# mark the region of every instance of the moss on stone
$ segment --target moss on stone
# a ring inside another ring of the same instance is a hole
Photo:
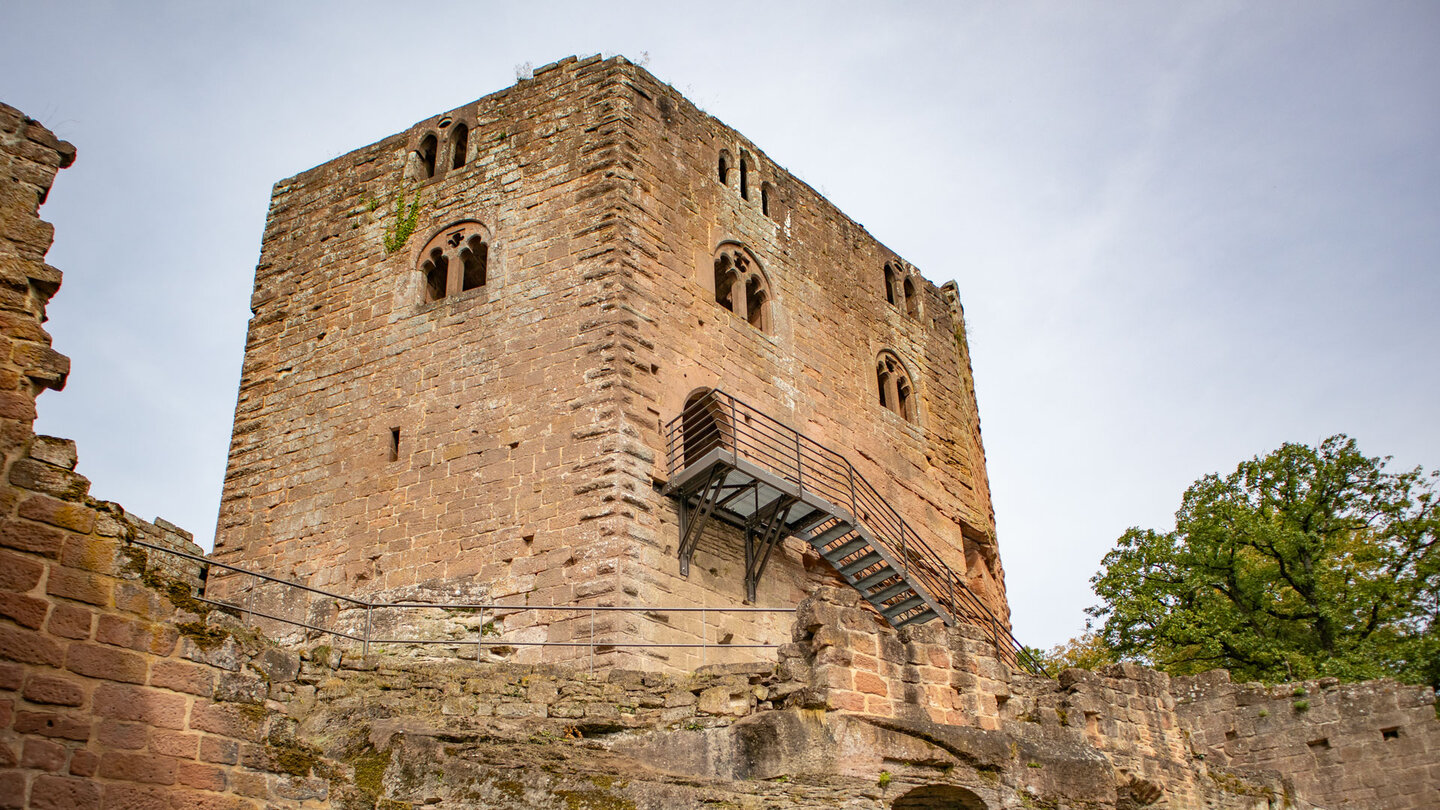
[[[1228,793],[1266,799],[1267,801],[1275,799],[1273,790],[1266,786],[1252,783],[1233,774],[1212,770],[1207,773],[1213,781],[1222,789]]]
[[[350,758],[349,763],[354,767],[354,782],[356,786],[377,798],[383,791],[383,778],[391,759],[391,750],[377,751],[367,746],[363,752]]]
[[[228,631],[222,628],[211,626],[201,621],[194,621],[177,624],[176,629],[181,635],[191,639],[202,650],[209,651],[219,647],[231,635]]]
[[[565,810],[636,810],[637,805],[631,800],[599,790],[555,790],[552,795],[564,802]]]
[[[321,763],[321,753],[311,745],[290,741],[266,746],[266,752],[270,760],[278,771],[298,777],[309,777]]]

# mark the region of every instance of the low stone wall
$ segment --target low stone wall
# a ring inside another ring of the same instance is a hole
[[[1385,680],[1343,684],[1332,678],[1268,687],[1258,684],[1233,684],[1223,670],[1175,680],[1176,712],[1198,748],[1217,761],[1241,767],[1265,769],[1283,773],[1292,780],[1297,792],[1332,810],[1433,808],[1440,804],[1440,728],[1433,689]]]

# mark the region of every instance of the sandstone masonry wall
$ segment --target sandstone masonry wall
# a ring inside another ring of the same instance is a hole
[[[546,605],[614,603],[619,588],[608,446],[620,420],[613,353],[615,188],[612,176],[619,148],[613,64],[593,59],[542,68],[533,78],[276,185],[265,232],[216,543],[216,557],[337,592],[417,599],[489,599]],[[439,229],[464,220],[478,221],[489,235],[487,284],[427,304],[418,253]],[[413,153],[424,133],[443,133],[467,124],[469,161],[455,169],[442,154],[433,179],[416,178]],[[575,623],[519,612],[504,628],[515,640],[571,641]],[[394,253],[386,250],[409,206],[396,210],[400,189],[420,198],[414,232]],[[243,585],[219,578],[212,592],[233,597]]]
[[[629,62],[565,58],[506,89],[275,185],[262,249],[216,541],[216,557],[338,593],[390,599],[494,601],[508,604],[733,607],[744,604],[742,539],[721,526],[704,536],[689,578],[678,576],[676,505],[663,495],[665,449],[660,429],[697,387],[721,386],[845,453],[994,609],[1008,621],[958,295],[934,286],[744,139]],[[597,632],[613,642],[772,644],[789,635],[785,614],[604,614]],[[716,305],[710,268],[716,246],[728,239],[745,244],[771,279],[773,328],[765,335]],[[464,224],[488,240],[486,285],[429,302],[421,248]],[[762,581],[757,605],[789,608],[834,574],[812,550],[793,540],[777,553]],[[501,631],[515,641],[573,642],[589,637],[587,622],[521,610],[504,615]],[[875,358],[894,351],[915,384],[914,424],[876,404]],[[608,650],[607,664],[684,670],[701,664],[709,653],[670,647]],[[284,611],[284,599],[217,574],[209,592]],[[912,314],[885,300],[883,265],[897,267],[918,301]],[[726,187],[714,177],[719,148],[733,152],[734,174]],[[564,647],[521,650],[520,660],[567,657]],[[418,192],[413,233],[401,227]],[[737,190],[742,157],[751,199]],[[453,134],[465,126],[461,161]]]
[[[700,600],[711,594],[743,601],[743,542],[738,532],[724,528],[700,543],[689,579],[680,578],[673,560],[678,528],[677,504],[645,484],[665,480],[665,443],[658,428],[681,411],[691,393],[703,387],[720,388],[845,455],[1008,626],[1008,616],[959,299],[952,287],[941,291],[829,202],[769,159],[753,144],[638,67],[625,66],[624,80],[635,153],[625,163],[629,205],[623,216],[628,304],[637,314],[630,343],[635,368],[633,397],[626,403],[637,458],[624,468],[633,477],[632,491],[645,505],[634,510],[635,553],[627,568],[652,600]],[[768,280],[771,293],[769,328],[758,329],[715,303],[713,268],[718,247],[739,244],[748,250]],[[782,604],[828,577],[829,565],[798,540],[777,551],[761,583],[759,605]],[[882,350],[896,353],[916,385],[917,418],[910,422],[878,404],[875,365]],[[886,300],[884,267],[888,263],[906,273],[921,302],[915,315]],[[717,163],[722,153],[731,156],[729,179],[721,183]],[[758,628],[742,635],[749,639],[773,638],[776,628]],[[748,198],[741,196],[739,162],[746,159]],[[656,639],[672,638],[669,628],[651,627]]]
[[[1405,810],[1436,807],[1440,802],[1440,722],[1437,718],[1435,693],[1429,687],[1402,685],[1386,679],[1345,685],[1331,678],[1270,687],[1231,683],[1223,670],[1175,680],[1176,710],[1198,748],[1221,763],[1283,773],[1293,780],[1296,791],[1330,810],[1356,810],[1381,807]]]

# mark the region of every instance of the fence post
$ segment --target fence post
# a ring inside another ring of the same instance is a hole
[[[485,609],[483,605],[479,608],[479,623],[477,639],[477,665],[481,663],[484,645],[485,625]]]
[[[700,615],[702,620],[701,633],[702,666],[706,665],[708,657],[707,621],[705,608],[702,606]]]
[[[371,631],[371,621],[372,605],[367,602],[365,616],[365,626],[363,642],[362,657],[368,660]]]
[[[594,674],[595,654],[595,611],[592,606],[590,610],[589,654],[590,659],[589,666],[590,674]]]

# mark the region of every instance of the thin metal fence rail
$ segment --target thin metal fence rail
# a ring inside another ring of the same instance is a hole
[[[130,539],[128,543],[196,563],[207,569],[215,568],[278,586],[347,604],[352,609],[365,611],[364,633],[350,632],[258,609],[247,602],[255,586],[246,589],[247,604],[232,602],[197,593],[192,596],[198,601],[245,617],[272,621],[362,644],[363,654],[368,656],[372,645],[430,645],[478,649],[504,647],[548,647],[589,649],[592,669],[596,652],[631,648],[700,649],[704,656],[711,650],[777,649],[781,645],[766,643],[725,643],[707,640],[708,614],[786,614],[795,612],[796,608],[735,607],[576,605],[520,605],[501,602],[421,602],[410,600],[391,602],[372,601],[334,592],[137,539]],[[602,640],[596,637],[595,616],[606,613],[640,613],[644,614],[697,613],[701,615],[701,642],[661,642]],[[374,613],[384,610],[446,610],[479,612],[477,638],[391,638],[375,636],[372,623]],[[529,611],[542,612],[567,612],[590,616],[589,639],[574,641],[528,641],[486,637],[486,613],[495,618]]]

